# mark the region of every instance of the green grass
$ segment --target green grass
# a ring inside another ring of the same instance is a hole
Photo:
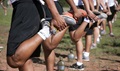
[[[8,7],[7,12],[8,10],[8,13],[5,17],[3,9],[2,9],[0,5],[0,25],[4,25],[9,26],[11,22],[12,9],[13,8]]]
[[[111,54],[115,55],[120,56],[120,13],[118,13],[117,16],[118,16],[117,20],[113,25],[113,31],[115,35],[115,37],[109,37],[108,34],[106,36],[102,36],[102,41],[101,39],[100,45],[99,43],[97,47],[99,48],[91,50],[91,53],[97,55],[105,53],[110,54]],[[75,46],[73,42],[71,40],[68,32],[67,32],[62,40],[59,45],[57,49],[60,49],[61,51],[65,51],[69,49],[74,49],[75,52]],[[9,7],[8,10],[8,15],[6,16],[4,16],[3,10],[0,6],[0,26],[6,25],[5,26],[9,27],[10,25],[12,13],[12,8]],[[107,34],[109,30],[107,25],[106,29],[107,30]]]

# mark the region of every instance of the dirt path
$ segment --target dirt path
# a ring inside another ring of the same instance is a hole
[[[98,56],[94,55],[90,55],[90,62],[84,62],[85,68],[85,70],[83,71],[120,71],[120,57],[118,56],[111,55],[105,54],[101,54]],[[8,66],[6,62],[6,42],[7,44],[6,39],[7,41],[9,27],[4,26],[0,26],[0,46],[2,46],[5,48],[1,49],[0,50],[1,50],[0,53],[0,71],[18,71],[17,69],[13,69]],[[41,56],[39,58],[35,58],[33,59],[35,70],[36,71],[45,71],[46,69],[45,65],[44,64],[43,52],[41,52]],[[66,57],[68,53],[68,51],[62,51],[62,53],[61,53],[60,49],[56,49],[55,52],[56,50],[56,54],[58,54],[62,56],[64,56],[64,58],[63,58],[65,62],[65,67],[66,65],[65,71],[72,71],[74,70],[70,70],[69,67],[72,63],[76,62],[76,60],[75,60],[71,63],[67,61],[67,57]],[[58,57],[56,57],[56,64],[58,60]],[[55,71],[56,71],[56,67],[55,66]],[[65,54],[62,54],[63,52]],[[76,71],[78,71],[77,69]]]

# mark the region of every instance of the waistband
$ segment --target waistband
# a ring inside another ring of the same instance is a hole
[[[17,5],[21,3],[32,3],[39,2],[39,0],[16,0],[16,1],[12,3],[13,7],[13,8]]]

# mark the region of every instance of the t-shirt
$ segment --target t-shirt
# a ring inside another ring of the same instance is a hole
[[[43,4],[41,5],[43,5],[46,3],[42,0],[39,1]],[[55,0],[53,1],[57,1],[59,0]]]
[[[115,5],[115,4],[114,0],[108,0],[108,6],[111,7]]]
[[[43,6],[45,3],[43,0],[38,0],[40,1]]]
[[[83,5],[83,4],[82,0],[73,0],[76,6]]]
[[[9,0],[12,2],[10,3],[13,3],[18,0]]]
[[[57,1],[59,0],[55,0],[53,1]]]
[[[97,5],[96,0],[93,0],[94,6],[96,6]]]

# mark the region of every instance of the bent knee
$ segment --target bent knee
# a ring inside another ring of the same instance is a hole
[[[7,63],[10,67],[14,68],[18,68],[24,65],[25,62],[19,60],[15,60],[15,59],[11,57],[7,57]]]

